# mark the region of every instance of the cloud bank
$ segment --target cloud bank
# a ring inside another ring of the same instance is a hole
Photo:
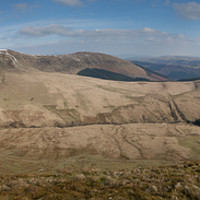
[[[19,38],[22,38],[24,45],[14,48],[17,50],[23,51],[31,53],[42,54],[61,54],[72,53],[78,51],[93,51],[102,52],[114,55],[150,55],[154,56],[169,55],[190,55],[194,50],[199,48],[200,42],[197,42],[197,40],[188,39],[182,34],[177,34],[169,33],[154,29],[150,27],[145,27],[141,29],[96,29],[84,30],[76,28],[73,28],[58,24],[50,24],[52,25],[40,26],[41,27],[33,26],[27,26],[20,29],[17,33]]]
[[[61,3],[68,6],[79,6],[83,4],[84,3],[80,0],[53,0],[51,1]]]
[[[107,29],[85,30],[74,30],[68,27],[63,26],[61,25],[53,24],[43,27],[25,27],[21,29],[18,33],[21,35],[34,38],[39,37],[44,37],[52,35],[54,35],[71,38],[77,38],[86,40],[101,41],[114,41],[118,40],[125,41],[129,41],[133,40],[135,41],[140,40],[153,41],[172,40],[183,39],[185,35],[179,34],[171,34],[150,28],[151,27],[146,27],[143,29]]]

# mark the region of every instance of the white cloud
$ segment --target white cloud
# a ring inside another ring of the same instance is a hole
[[[29,12],[33,9],[38,7],[38,5],[36,4],[20,3],[12,5],[16,12],[17,11],[19,13],[24,12],[22,13]]]
[[[186,42],[186,39],[182,40],[179,35],[178,40],[174,37],[162,39],[155,37],[148,36],[145,40],[138,39],[137,37],[131,40],[127,40],[120,39],[109,41],[100,41],[91,39],[85,40],[86,39],[78,40],[68,40],[63,39],[58,41],[51,42],[53,41],[44,42],[42,39],[41,42],[37,44],[29,44],[21,46],[15,46],[14,50],[18,50],[26,53],[37,54],[46,54],[50,55],[55,54],[66,54],[75,52],[80,51],[85,51],[100,52],[118,56],[121,55],[125,56],[130,55],[156,56],[173,55],[199,56],[198,52],[200,49],[200,40],[197,45],[197,41],[190,41]]]
[[[26,11],[27,7],[28,9],[28,4],[26,3],[22,3],[18,4],[15,4],[14,7],[16,10],[22,11]]]
[[[149,27],[145,27],[144,30],[144,32],[149,33],[153,33],[157,32],[157,31]]]
[[[172,2],[170,0],[166,0],[165,3],[166,6],[170,4]]]
[[[69,6],[80,6],[84,4],[84,1],[82,0],[53,0],[51,1],[56,2]],[[88,2],[93,2],[97,0],[84,0]]]
[[[196,38],[189,38],[181,34],[174,34],[154,29],[151,27],[145,27],[142,29],[99,29],[93,24],[91,26],[92,21],[74,21],[66,21],[65,23],[53,22],[56,24],[48,25],[51,21],[46,21],[39,23],[23,24],[3,30],[4,34],[0,34],[0,42],[2,47],[9,48],[27,53],[40,54],[62,54],[71,53],[79,51],[94,51],[106,53],[114,55],[130,55],[130,54],[151,56],[174,55],[185,55],[198,56],[198,52],[200,51],[200,40]],[[84,30],[85,24],[91,24],[90,29],[88,30]],[[68,24],[68,26],[64,26],[64,24]]]
[[[157,30],[150,27],[145,27],[142,29],[94,29],[88,30],[76,29],[72,29],[62,25],[55,24],[41,27],[25,27],[21,29],[18,33],[19,38],[24,38],[23,44],[27,44],[25,48],[21,47],[17,49],[24,51],[32,50],[29,53],[35,53],[48,54],[52,54],[56,53],[61,54],[70,53],[78,51],[97,51],[111,54],[115,55],[133,53],[143,55],[164,55],[171,54],[176,51],[179,52],[186,48],[191,50],[189,47],[193,41],[188,43],[188,48],[185,47],[187,39],[183,34],[173,34]]]
[[[153,29],[149,27],[145,27],[144,29],[106,29],[84,30],[74,30],[68,27],[63,26],[61,25],[53,24],[48,26],[40,27],[25,27],[18,31],[18,34],[34,38],[35,37],[43,37],[52,35],[56,35],[58,36],[76,38],[88,40],[103,41],[111,41],[122,40],[126,41],[131,40],[145,40],[151,37],[155,37],[161,40],[167,39],[168,37],[175,38],[179,38],[177,34],[173,35],[174,34],[170,34]]]
[[[81,0],[52,0],[55,2],[61,3],[66,5],[73,6],[77,6],[82,5],[82,4]]]
[[[19,32],[20,34],[33,37],[38,37],[51,35],[55,35],[66,36],[71,35],[72,32],[71,29],[60,25],[52,24],[53,25],[49,25],[44,27],[26,27],[22,28]]]
[[[195,2],[191,2],[184,4],[183,2],[182,4],[174,3],[173,6],[174,8],[177,13],[178,14],[180,15],[186,19],[193,20],[200,20],[200,4],[199,4]]]

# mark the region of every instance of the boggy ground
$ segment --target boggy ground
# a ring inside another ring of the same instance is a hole
[[[124,169],[116,171],[103,171],[93,168],[88,169],[86,168],[79,171],[72,170],[69,168],[64,171],[57,173],[53,175],[49,174],[26,175],[0,176],[0,200],[29,200],[33,199],[44,200],[76,200],[78,199],[103,200],[162,200],[166,199],[173,200],[200,200],[200,162],[185,162],[178,165],[163,167],[140,167],[129,169]]]

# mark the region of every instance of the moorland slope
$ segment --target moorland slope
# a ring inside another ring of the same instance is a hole
[[[49,72],[25,66],[15,65],[10,65],[19,60],[16,56],[11,61],[2,58],[1,62],[10,62],[9,66],[1,64],[0,89],[0,156],[1,162],[0,173],[21,173],[36,172],[41,169],[54,172],[69,166],[95,165],[101,168],[112,168],[117,163],[116,167],[128,167],[139,164],[150,165],[172,163],[184,160],[195,160],[200,159],[200,149],[199,145],[200,135],[200,127],[192,124],[200,118],[200,81],[186,82],[124,82],[96,79],[67,73],[53,71]]]
[[[97,69],[106,70],[110,72],[121,74],[133,78],[144,78],[148,80],[157,81],[164,81],[168,80],[160,75],[147,71],[140,67],[125,60],[112,56],[104,54],[99,53],[87,52],[80,52],[72,54],[66,55],[51,56],[33,55],[26,55],[15,51],[9,50],[0,50],[0,71],[9,71],[24,72],[33,71],[54,72],[59,72],[69,74],[76,74],[81,71],[88,68],[91,69]]]

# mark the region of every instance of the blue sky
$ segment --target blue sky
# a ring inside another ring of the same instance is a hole
[[[2,0],[0,10],[0,48],[7,48],[30,54],[66,54],[81,51],[90,51],[101,52],[123,57],[140,56],[186,55],[189,56],[200,56],[200,0],[196,1],[182,0],[6,0]]]

